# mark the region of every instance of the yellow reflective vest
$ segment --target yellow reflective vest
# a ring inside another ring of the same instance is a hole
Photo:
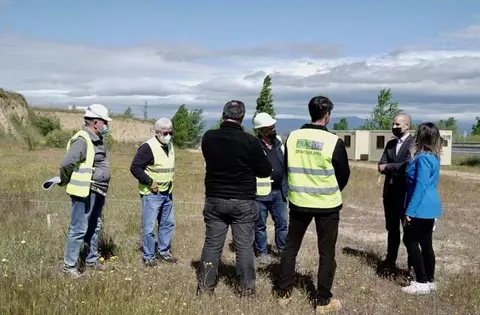
[[[158,192],[164,192],[168,190],[168,193],[172,193],[173,187],[174,165],[175,159],[174,149],[171,141],[168,145],[168,157],[163,149],[161,143],[154,137],[145,142],[151,148],[154,158],[154,164],[146,167],[145,172],[153,181],[158,183]],[[139,193],[142,195],[147,195],[152,193],[149,185],[139,183]]]
[[[256,179],[257,187],[256,195],[259,197],[266,196],[270,194],[271,190],[271,184],[272,182],[271,177],[261,178],[257,177]],[[277,134],[276,138],[280,141],[281,145],[281,149],[284,154],[284,145],[282,140]]]
[[[333,208],[342,205],[342,196],[335,176],[335,172],[332,162],[332,156],[339,137],[327,131],[318,129],[312,129],[299,129],[291,132],[286,142],[287,152],[287,169],[288,193],[289,201],[300,207],[313,208]]]
[[[71,175],[69,183],[66,186],[66,192],[71,195],[81,197],[87,197],[90,193],[90,189],[92,181],[94,159],[95,155],[94,146],[92,141],[88,133],[83,130],[79,130],[69,141],[66,149],[68,153],[72,140],[82,136],[86,140],[87,146],[85,162],[78,162]]]

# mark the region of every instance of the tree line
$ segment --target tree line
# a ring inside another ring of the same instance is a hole
[[[199,143],[204,130],[206,126],[206,122],[203,118],[203,109],[187,109],[185,104],[182,104],[175,113],[171,120],[174,128],[173,143],[180,148],[195,146]],[[361,130],[390,130],[393,117],[403,111],[400,107],[399,103],[392,100],[392,94],[391,89],[381,89],[377,97],[377,102],[363,125],[357,128]],[[274,100],[271,87],[272,83],[271,77],[268,75],[264,78],[262,88],[256,102],[256,106],[254,116],[260,112],[264,112],[268,113],[275,118]],[[440,129],[447,130],[452,130],[454,138],[460,137],[457,124],[457,120],[453,117],[449,117],[435,122]],[[333,130],[349,130],[347,118],[343,117],[333,125]],[[472,125],[471,135],[476,136],[480,136],[480,117],[476,117],[476,123]],[[122,116],[129,118],[133,118],[133,112],[129,106]],[[144,120],[148,120],[148,114],[147,112],[148,106],[146,101],[143,110],[143,116]],[[221,116],[216,123],[210,128],[214,129],[219,128],[222,121]],[[246,132],[252,133],[254,132],[243,127]],[[412,125],[413,130],[418,126]]]

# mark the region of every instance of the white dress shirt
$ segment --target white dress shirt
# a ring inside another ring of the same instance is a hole
[[[403,137],[399,138],[397,138],[396,151],[397,156],[398,154],[398,153],[402,145],[405,140],[409,135],[408,131]]]

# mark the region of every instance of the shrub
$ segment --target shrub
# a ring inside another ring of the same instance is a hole
[[[52,118],[35,114],[33,110],[29,110],[29,118],[32,125],[38,129],[40,133],[44,136],[46,136],[51,132],[55,130],[60,130],[60,120],[57,118]]]
[[[476,167],[480,167],[480,156],[470,156],[464,159],[459,162],[459,165],[464,166]]]
[[[47,146],[57,148],[65,148],[68,142],[71,137],[70,133],[60,130],[56,129],[58,130],[53,130],[49,132],[46,136],[45,140]]]

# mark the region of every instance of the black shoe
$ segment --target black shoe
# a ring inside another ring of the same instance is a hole
[[[381,275],[382,276],[393,276],[396,274],[397,270],[397,268],[396,263],[389,260],[385,260],[381,262],[380,262],[377,268],[377,274]]]
[[[159,261],[163,262],[172,263],[174,263],[173,264],[177,262],[177,259],[175,258],[170,254],[165,254],[163,255],[159,255],[158,257]]]
[[[196,295],[199,296],[203,295],[212,296],[214,295],[214,290],[212,289],[201,289],[198,285],[197,288]]]

